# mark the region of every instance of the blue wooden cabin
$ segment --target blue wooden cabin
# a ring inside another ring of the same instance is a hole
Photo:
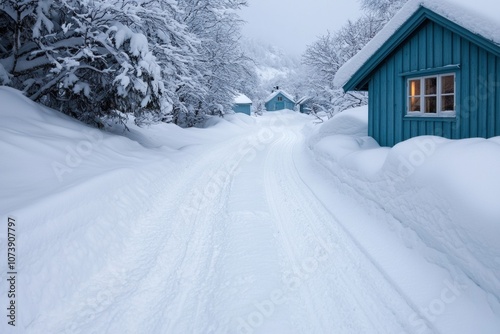
[[[312,110],[312,104],[313,98],[308,96],[305,96],[297,101],[296,103],[298,107],[298,111],[301,113],[309,114]]]
[[[388,37],[383,32],[374,38],[378,49],[368,45],[361,51],[354,69],[348,63],[343,71],[351,71],[352,75],[343,85],[344,91],[357,90],[369,92],[369,135],[376,139],[381,146],[391,146],[413,137],[423,135],[434,135],[452,139],[479,137],[489,138],[500,135],[500,35],[495,41],[483,32],[474,30],[474,26],[469,22],[483,22],[486,28],[493,23],[476,14],[470,13],[464,8],[456,7],[453,12],[462,14],[455,17],[446,11],[441,11],[434,5],[438,0],[412,1],[406,5],[416,7],[400,26],[402,12],[392,20],[398,20],[391,28],[391,23],[383,30],[394,28],[394,33]],[[494,24],[493,29],[500,29],[500,18]]]
[[[243,94],[240,94],[235,97],[233,106],[232,108],[235,113],[243,113],[251,116],[251,112],[252,102],[247,96]]]
[[[276,111],[288,109],[289,110],[294,110],[295,106],[294,98],[289,94],[282,90],[278,88],[270,95],[266,98],[265,103],[265,109],[268,111]]]

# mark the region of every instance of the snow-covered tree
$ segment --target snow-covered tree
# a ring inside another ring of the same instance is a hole
[[[239,43],[241,22],[236,12],[246,1],[228,0],[53,0],[5,0],[0,3],[0,32],[4,38],[0,39],[0,83],[9,84],[21,90],[32,99],[62,111],[86,122],[99,126],[108,118],[121,120],[132,114],[138,124],[160,121],[170,121],[191,125],[206,114],[221,114],[230,109],[236,90],[247,91],[256,77],[248,58],[243,55]]]
[[[177,19],[178,14],[181,10],[175,1],[167,0],[143,0],[134,2],[127,2],[126,10],[127,16],[127,22],[146,36],[151,50],[161,69],[162,85],[160,100],[160,110],[154,113],[143,114],[141,120],[158,121],[177,121],[176,114],[179,111],[190,113],[190,99],[202,95],[205,90],[202,80],[202,75],[196,69],[201,42],[196,36],[188,31],[188,27]]]
[[[259,104],[264,109],[263,104],[264,100],[272,91],[274,87],[278,86],[293,95],[303,96],[304,92],[304,80],[302,74],[302,67],[299,59],[295,57],[285,53],[274,45],[264,44],[253,40],[243,39],[241,44],[244,54],[252,60],[252,66],[257,74],[254,79],[254,83],[247,82],[248,88],[248,92],[243,92],[254,101],[255,110],[258,110]]]
[[[156,58],[149,48],[148,39],[133,23],[129,3],[125,1],[35,0],[21,2],[15,1],[5,1],[0,8],[0,20],[3,29],[11,29],[10,39],[1,50],[0,62],[5,70],[11,75],[12,86],[23,90],[26,95],[35,100],[74,116],[79,119],[99,126],[105,117],[121,118],[130,113],[140,116],[146,113],[161,110],[160,97],[164,89],[161,74],[161,70]]]
[[[396,14],[399,9],[401,9],[408,0],[360,0],[362,8],[370,13],[375,15],[380,18],[386,22]]]
[[[186,120],[189,125],[207,114],[212,115],[222,115],[231,108],[236,91],[239,90],[245,93],[248,88],[248,84],[256,80],[255,72],[250,59],[242,52],[239,41],[241,37],[240,28],[242,22],[237,14],[237,10],[247,5],[247,0],[179,0],[179,5],[182,10],[179,14],[179,19],[187,25],[188,31],[198,37],[201,42],[197,61],[195,67],[202,76],[203,84],[205,91],[198,95],[194,92],[190,93],[194,98],[191,102],[191,112]]]
[[[302,58],[303,63],[307,66],[308,74],[306,78],[310,95],[315,97],[315,109],[326,111],[329,115],[333,115],[348,108],[367,104],[367,95],[363,93],[350,92],[345,94],[340,87],[333,87],[333,79],[339,68],[358,53],[384,26],[401,7],[405,4],[408,0],[360,0],[362,7],[367,14],[354,21],[349,21],[338,31],[334,33],[328,33],[318,38],[313,44],[309,45]]]
[[[309,45],[303,56],[303,62],[308,68],[307,80],[309,87],[310,95],[314,97],[315,105],[315,110],[319,110],[324,111],[331,115],[351,107],[363,105],[367,103],[367,94],[353,93],[344,94],[341,88],[333,86],[333,79],[339,68],[357,53],[369,42],[382,27],[383,22],[372,15],[366,15],[355,21],[348,21],[340,30],[333,34],[329,32],[325,35],[318,38],[313,44]]]

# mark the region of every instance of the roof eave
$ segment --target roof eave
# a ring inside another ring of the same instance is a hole
[[[424,7],[420,7],[387,41],[380,47],[348,81],[344,84],[343,88],[345,92],[355,90],[361,90],[367,85],[369,74],[371,74],[376,67],[408,37],[428,18],[426,14],[431,11]]]
[[[459,35],[480,46],[490,52],[500,57],[500,46],[493,42],[481,36],[476,34],[441,15],[425,7],[421,6],[375,53],[355,73],[343,86],[343,91],[362,91],[368,89],[368,84],[371,74],[383,61],[387,57],[427,20],[430,20],[439,24]]]
[[[267,99],[263,101],[265,102],[263,103],[268,103],[277,96],[281,94],[284,97],[294,103],[296,103],[293,98],[292,98],[290,94],[287,93],[282,90],[280,90],[276,92],[269,95]]]

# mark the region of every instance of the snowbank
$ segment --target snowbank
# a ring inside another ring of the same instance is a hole
[[[23,332],[45,310],[53,309],[57,301],[64,300],[75,293],[77,287],[102,269],[106,258],[114,256],[121,250],[131,230],[128,223],[144,214],[142,208],[151,199],[136,190],[146,188],[151,190],[151,197],[163,185],[157,184],[154,176],[161,170],[166,173],[175,171],[165,154],[171,149],[155,149],[153,154],[138,142],[91,128],[60,113],[34,103],[15,90],[0,86],[0,153],[0,219],[6,223],[8,216],[16,219],[18,273],[17,289],[22,292],[18,295],[17,302],[22,308],[18,315],[16,328]],[[0,233],[0,245],[6,245],[6,233]],[[6,247],[1,247],[0,254],[6,259]],[[2,270],[1,277],[5,281],[6,270]]]
[[[39,328],[42,315],[52,311],[59,301],[77,300],[79,290],[102,270],[115,270],[109,267],[109,259],[118,259],[134,234],[147,233],[147,227],[141,225],[158,195],[171,188],[180,175],[197,163],[204,152],[210,152],[211,145],[226,141],[236,135],[245,136],[246,130],[251,128],[252,119],[236,115],[225,118],[215,118],[217,125],[207,129],[183,129],[171,124],[159,124],[144,129],[128,123],[129,131],[115,125],[104,131],[91,128],[65,115],[32,102],[15,89],[0,87],[0,198],[0,219],[5,223],[10,216],[17,220],[17,235],[19,246],[17,252],[19,276],[17,286],[20,293],[16,302],[23,307],[18,316],[16,328],[23,332],[30,332],[27,328]],[[6,245],[6,228],[0,235],[0,245]],[[1,258],[7,259],[6,247],[0,247]],[[0,327],[0,332],[7,333],[5,321]],[[7,270],[2,270],[0,277],[5,282]],[[116,282],[109,282],[110,289],[116,289]],[[165,203],[156,203],[160,208]],[[1,296],[6,297],[2,288]],[[54,322],[63,320],[53,318]],[[120,268],[117,263],[116,273]]]
[[[461,272],[468,276],[479,286],[491,295],[490,304],[499,311],[500,289],[500,207],[499,203],[500,193],[500,138],[486,139],[474,139],[455,141],[429,136],[414,138],[401,143],[390,149],[379,147],[373,139],[366,136],[367,113],[365,108],[347,111],[326,122],[310,139],[308,144],[321,164],[328,168],[338,180],[339,187],[347,188],[361,199],[367,198],[391,214],[406,227],[414,231],[425,244],[438,252],[439,256],[429,254],[430,260],[446,268],[454,272]],[[410,247],[415,244],[409,237],[406,241]]]
[[[359,108],[354,108],[338,114],[334,116],[335,121],[329,121],[322,125],[317,132],[317,133],[310,138],[316,142],[327,136],[336,135],[349,135],[359,137],[367,136],[367,132],[368,126],[366,121],[368,116],[368,111],[366,107],[361,107]]]
[[[123,168],[138,167],[147,163],[173,161],[182,153],[195,154],[201,144],[220,142],[243,133],[255,124],[255,120],[245,115],[228,115],[224,118],[217,117],[209,118],[204,126],[211,130],[195,128],[184,129],[172,124],[159,124],[144,128],[140,128],[131,122],[127,125],[130,131],[126,131],[123,127],[111,124],[105,132],[87,126],[65,115],[37,104],[24,97],[19,91],[6,87],[0,87],[0,119],[0,151],[2,155],[0,162],[0,179],[1,188],[0,197],[0,213],[11,212],[16,209],[24,207],[44,197],[64,190],[87,179]]]

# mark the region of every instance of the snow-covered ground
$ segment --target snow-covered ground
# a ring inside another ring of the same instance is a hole
[[[371,138],[367,136],[367,108],[363,107],[341,113],[314,131],[306,140],[317,161],[330,172],[329,188],[346,194],[371,214],[376,215],[406,248],[414,251],[446,274],[438,285],[432,286],[432,281],[439,282],[439,274],[434,277],[433,270],[424,270],[404,261],[394,267],[397,256],[392,247],[381,251],[376,243],[369,251],[393,279],[395,284],[400,286],[416,304],[418,308],[435,327],[431,331],[450,333],[499,332],[498,324],[491,327],[479,328],[484,323],[478,319],[487,314],[497,318],[500,314],[500,248],[499,244],[500,232],[500,178],[497,172],[500,168],[500,138],[453,141],[438,137],[419,137],[400,143],[391,149],[381,147]],[[379,234],[369,233],[370,225],[360,220],[355,220],[346,225],[363,247],[368,247]],[[446,294],[451,281],[457,284],[460,298],[447,299]],[[461,303],[466,300],[475,306],[473,311]],[[461,316],[445,314],[451,309]],[[454,322],[456,327],[452,329],[448,326]]]
[[[423,138],[400,144],[392,149],[380,148],[366,136],[366,110],[344,112],[319,128],[311,117],[291,112],[270,113],[256,119],[241,114],[209,120],[204,128],[181,129],[175,126],[163,124],[144,129],[131,125],[129,133],[114,125],[106,133],[85,126],[65,116],[32,103],[11,89],[0,87],[0,218],[6,225],[8,216],[16,219],[17,255],[17,327],[8,326],[6,305],[0,326],[0,333],[496,333],[500,332],[499,227],[499,139],[452,142],[436,138]],[[6,228],[0,229],[0,280],[7,282]],[[1,284],[0,304],[8,305],[7,284]]]

